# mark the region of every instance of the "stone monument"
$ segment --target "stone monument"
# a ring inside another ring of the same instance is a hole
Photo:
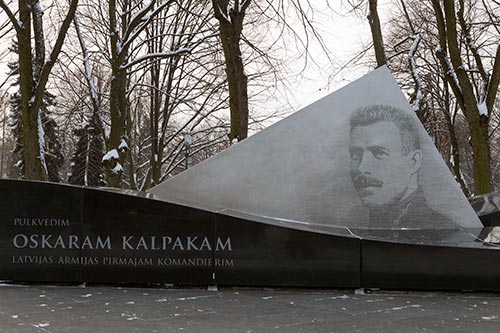
[[[386,67],[382,67],[360,79],[312,104],[224,151],[153,188],[150,192],[163,199],[180,200],[213,207],[244,212],[260,216],[300,221],[314,224],[366,228],[415,229],[443,229],[481,226],[480,222],[431,140]]]

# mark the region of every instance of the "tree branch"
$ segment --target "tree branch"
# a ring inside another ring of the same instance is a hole
[[[12,23],[16,31],[17,32],[18,32],[23,29],[22,27],[22,23],[18,21],[15,17],[15,16],[7,5],[4,0],[0,0],[0,8],[2,8],[5,12],[9,19]]]
[[[169,58],[192,52],[192,48],[182,48],[175,51],[170,52],[166,52],[150,53],[139,57],[133,60],[128,63],[121,66],[120,67],[121,70],[127,69],[135,65],[147,60],[154,59],[162,59]]]
[[[78,3],[78,0],[71,0],[70,6],[67,14],[60,29],[55,43],[51,53],[48,60],[44,65],[40,75],[40,78],[37,83],[35,88],[34,97],[34,108],[37,109],[42,105],[43,97],[45,90],[46,85],[51,71],[53,67],[62,48],[67,32],[75,14]]]
[[[131,44],[139,35],[152,20],[155,17],[167,6],[171,5],[173,3],[177,0],[171,0],[164,3],[155,9],[148,15],[147,19],[144,19],[144,17],[148,12],[141,10],[140,20],[137,20],[137,15],[134,19],[132,23],[130,23],[124,35],[122,42],[122,48],[120,52],[120,61],[124,61],[126,55]],[[148,10],[151,10],[150,6],[148,6]],[[154,3],[155,1],[150,2]]]
[[[410,50],[408,54],[412,76],[415,83],[415,102],[413,107],[413,111],[417,112],[420,110],[420,106],[423,98],[422,89],[422,82],[418,73],[415,58],[415,54],[421,39],[420,35],[417,34]]]
[[[444,71],[446,80],[450,86],[453,92],[456,97],[461,109],[464,109],[464,99],[457,79],[453,68],[449,62],[447,58],[447,48],[446,29],[444,17],[443,13],[441,9],[439,0],[432,0],[432,4],[435,12],[436,17],[436,21],[438,29],[439,39],[439,47],[435,49],[436,56],[437,56]]]
[[[464,108],[462,109],[466,115],[470,115],[467,110],[477,109],[477,100],[473,92],[473,88],[463,64],[458,43],[458,35],[456,21],[454,1],[444,1],[444,9],[446,21],[446,33],[451,61],[459,82],[464,102]]]
[[[35,0],[32,4],[31,10],[34,35],[35,45],[34,75],[36,81],[40,76],[40,74],[45,62],[45,39],[43,25],[43,11],[40,5],[39,0]]]
[[[466,45],[470,50],[476,62],[476,64],[482,79],[487,82],[488,80],[488,76],[482,62],[480,55],[478,54],[478,50],[475,44],[473,43],[471,33],[469,27],[465,21],[464,14],[464,0],[459,1],[458,19],[459,23],[466,38]]]
[[[126,31],[124,32],[123,39],[124,41],[128,39],[134,29],[142,22],[144,17],[149,13],[152,8],[153,10],[155,3],[156,5],[156,0],[151,0],[150,3],[145,6],[139,10],[139,12],[134,15],[131,20],[127,27]],[[150,19],[148,18],[147,17],[146,21]]]
[[[77,19],[76,14],[73,19],[73,23],[75,28],[80,45],[82,50],[85,75],[92,103],[93,116],[97,117],[97,126],[99,126],[99,130],[103,135],[103,137],[107,139],[106,137],[105,130],[106,126],[102,118],[100,104],[97,94],[97,90],[95,86],[94,80],[92,76],[92,72],[89,61],[89,56],[85,41],[79,27],[78,19]]]
[[[488,112],[491,112],[493,109],[497,94],[498,94],[498,90],[500,82],[500,42],[497,49],[494,63],[488,87],[487,95],[486,100],[486,105],[488,109]]]

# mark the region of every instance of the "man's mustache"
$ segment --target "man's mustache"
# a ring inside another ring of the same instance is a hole
[[[382,181],[372,177],[364,175],[359,172],[357,172],[352,174],[352,180],[356,188],[371,187],[382,187],[383,183]]]

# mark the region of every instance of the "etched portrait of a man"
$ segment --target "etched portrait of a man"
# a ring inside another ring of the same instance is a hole
[[[415,117],[398,108],[387,105],[373,105],[355,109],[350,118],[350,171],[353,184],[364,206],[368,208],[370,216],[369,227],[380,228],[453,228],[458,227],[450,219],[430,208],[425,198],[424,193],[420,185],[419,173],[422,165],[423,155]]]

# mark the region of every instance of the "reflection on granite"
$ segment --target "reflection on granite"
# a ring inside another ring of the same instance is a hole
[[[165,200],[151,193],[128,190],[120,190],[109,188],[109,191],[140,197],[168,202],[234,217],[244,220],[300,230],[325,234],[370,240],[425,245],[461,247],[472,248],[500,248],[500,226],[495,226],[479,228],[435,229],[391,229],[369,228],[352,228],[279,218],[210,206],[183,200]],[[500,214],[500,193],[491,193],[486,195],[474,197],[470,202],[479,216],[484,215]]]
[[[351,229],[354,235],[367,240],[394,242],[401,243],[423,245],[461,247],[474,248],[500,248],[500,227],[485,227],[483,228],[451,229],[424,229],[416,230],[374,229]]]
[[[479,217],[484,226],[500,226],[500,193],[496,192],[492,192],[487,194],[475,196],[468,199],[476,213]]]
[[[286,219],[271,217],[233,210],[221,209],[216,213],[238,218],[243,220],[261,223],[289,228],[299,230],[312,232],[347,237],[358,237],[353,235],[347,227],[320,224],[303,221],[301,221]]]
[[[479,236],[480,239],[484,242],[491,245],[500,245],[500,227],[486,227],[488,228],[483,228]]]
[[[500,193],[493,192],[487,194],[475,196],[469,199],[469,201],[475,211],[479,216],[496,213],[500,212]]]
[[[220,209],[217,213],[234,217],[244,220],[290,228],[300,230],[340,236],[351,237],[362,239],[402,243],[411,244],[473,248],[500,248],[500,227],[467,228],[451,229],[388,229],[350,228],[337,226],[325,225],[301,221],[297,221],[256,215],[239,211]]]

